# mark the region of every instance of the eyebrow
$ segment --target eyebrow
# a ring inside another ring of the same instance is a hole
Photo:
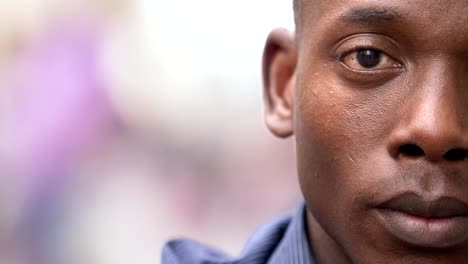
[[[348,22],[366,23],[387,22],[391,22],[399,19],[400,15],[396,11],[380,8],[356,8],[347,11],[340,16],[340,20]]]

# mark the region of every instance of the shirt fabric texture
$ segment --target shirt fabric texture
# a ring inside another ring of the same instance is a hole
[[[176,240],[168,242],[163,248],[162,257],[162,264],[315,264],[315,260],[311,253],[308,238],[306,224],[306,212],[304,203],[302,203],[296,211],[296,212],[280,218],[258,229],[250,239],[239,257],[229,257],[221,252],[202,245],[194,241],[186,240]]]

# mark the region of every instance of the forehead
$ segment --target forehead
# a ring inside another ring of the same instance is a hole
[[[318,33],[323,34],[337,32],[348,27],[363,31],[404,35],[419,39],[429,48],[441,48],[441,45],[447,43],[468,46],[468,0],[413,0],[409,1],[405,0],[301,0],[300,5],[297,29],[299,35]],[[437,46],[428,47],[431,43]]]
[[[362,7],[373,7],[388,8],[398,10],[404,13],[410,14],[421,13],[427,15],[436,15],[435,19],[442,19],[446,16],[455,14],[455,13],[467,15],[468,0],[413,0],[409,1],[403,0],[296,0],[294,4],[307,11],[311,11],[316,10],[312,13],[320,13],[325,14],[329,12],[337,11]]]
[[[319,18],[323,16],[333,16],[351,9],[370,8],[381,9],[385,9],[397,12],[402,15],[409,18],[413,16],[428,19],[433,22],[448,21],[456,20],[460,18],[464,18],[466,23],[468,15],[468,0],[413,0],[409,1],[403,0],[299,0],[300,11],[301,15],[310,19],[312,14],[314,18]]]

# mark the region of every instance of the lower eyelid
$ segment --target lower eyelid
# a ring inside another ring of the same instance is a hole
[[[344,81],[345,81],[347,86],[363,89],[375,88],[376,87],[384,84],[393,79],[398,77],[403,72],[403,68],[387,68],[371,70],[365,70],[355,69],[345,65],[341,61],[336,72],[340,77]]]

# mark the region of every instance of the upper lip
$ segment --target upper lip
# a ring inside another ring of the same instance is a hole
[[[468,216],[468,205],[454,198],[445,197],[434,200],[427,200],[413,193],[405,193],[395,197],[377,206],[377,208],[403,212],[408,214],[426,218],[443,218]]]

